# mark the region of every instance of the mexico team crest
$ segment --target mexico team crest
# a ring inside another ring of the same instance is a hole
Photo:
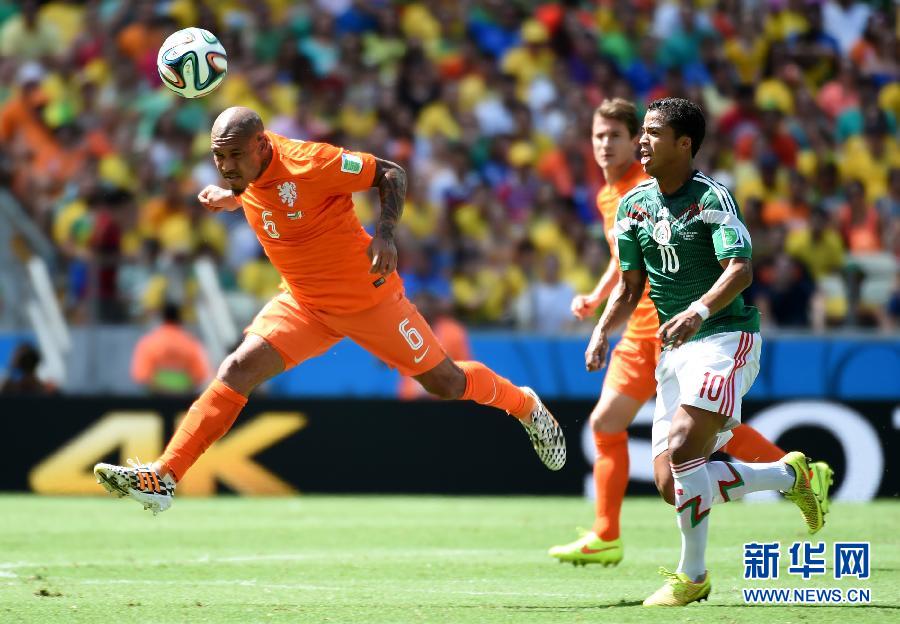
[[[281,201],[292,208],[297,197],[296,183],[290,181],[286,181],[276,187],[278,191]]]
[[[653,228],[652,237],[659,245],[667,245],[671,242],[672,232],[670,221],[663,220],[656,223]]]

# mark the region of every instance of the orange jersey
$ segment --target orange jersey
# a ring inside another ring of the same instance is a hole
[[[372,238],[363,228],[354,210],[351,193],[370,188],[374,178],[376,158],[369,154],[350,152],[328,144],[289,139],[267,131],[273,150],[272,161],[257,180],[251,183],[239,197],[249,224],[253,227],[269,259],[281,275],[295,300],[305,307],[334,314],[353,313],[373,307],[390,295],[403,289],[396,271],[385,277],[369,273],[371,263],[366,252]]]
[[[170,385],[170,390],[187,391],[207,380],[212,374],[204,348],[200,342],[180,326],[165,323],[140,339],[135,348],[132,359],[132,378],[140,384],[146,384],[156,381],[162,385]]]
[[[606,236],[610,249],[615,249],[616,242],[612,236],[612,231],[616,222],[616,215],[620,201],[632,187],[650,178],[636,160],[623,177],[615,183],[605,185],[598,193],[596,201],[598,209],[603,219]],[[648,339],[655,339],[659,326],[657,311],[649,296],[650,285],[648,280],[643,294],[627,325],[624,337],[637,340]]]

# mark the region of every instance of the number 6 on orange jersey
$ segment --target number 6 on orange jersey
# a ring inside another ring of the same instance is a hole
[[[273,212],[266,210],[261,213],[264,225],[264,228],[270,238],[276,239],[280,238],[280,235],[276,228],[275,222],[269,219],[273,214]]]
[[[405,318],[398,326],[399,331],[413,350],[415,351],[423,347],[424,341],[419,332],[414,328],[406,329],[410,322],[408,318]]]

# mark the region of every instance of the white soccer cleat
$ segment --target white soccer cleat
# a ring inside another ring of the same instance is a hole
[[[522,387],[522,390],[529,394],[535,401],[535,406],[531,414],[532,421],[530,425],[520,420],[529,436],[535,451],[542,462],[551,470],[558,471],[566,464],[566,441],[559,424],[542,402],[534,390],[528,387]]]
[[[150,509],[154,515],[166,510],[171,506],[176,486],[174,479],[170,476],[161,476],[148,464],[142,464],[137,460],[127,459],[129,467],[101,463],[95,464],[94,473],[98,482],[110,493],[120,498],[128,496],[142,504],[145,509]]]

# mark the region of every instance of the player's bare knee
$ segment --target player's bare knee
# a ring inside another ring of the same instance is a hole
[[[231,354],[225,358],[218,371],[217,377],[233,389],[243,394],[249,394],[253,389],[279,372],[283,369],[283,363],[276,351],[261,339],[248,339],[243,343]]]
[[[599,403],[593,410],[590,415],[590,423],[593,432],[597,434],[608,434],[606,435],[619,434],[628,428],[623,426],[621,416],[614,413],[608,404],[601,405]]]
[[[242,393],[250,392],[257,384],[254,383],[254,377],[251,373],[245,359],[236,352],[226,357],[220,366],[217,373],[217,378],[236,391]]]
[[[685,456],[687,448],[687,444],[689,431],[686,427],[678,427],[673,424],[668,436],[668,448],[672,463],[677,464],[694,458],[695,457]]]
[[[664,501],[673,506],[675,505],[674,480],[670,471],[660,471],[655,472],[654,478],[657,489]]]

